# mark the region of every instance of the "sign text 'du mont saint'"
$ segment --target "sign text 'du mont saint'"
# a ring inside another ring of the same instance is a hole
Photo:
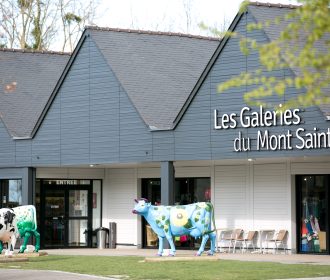
[[[290,109],[283,111],[265,110],[261,105],[258,111],[253,111],[248,107],[243,107],[239,113],[221,114],[216,108],[214,111],[214,129],[219,130],[223,130],[239,128],[265,128],[262,130],[257,130],[256,135],[243,136],[242,131],[239,131],[237,137],[233,140],[234,142],[233,147],[235,152],[241,152],[255,150],[272,150],[313,149],[330,148],[330,127],[325,131],[321,131],[316,127],[313,128],[313,132],[307,132],[305,128],[301,127],[295,128],[294,130],[288,129],[281,133],[273,133],[267,128],[283,126],[301,125],[302,120],[300,114],[303,111],[299,109]]]

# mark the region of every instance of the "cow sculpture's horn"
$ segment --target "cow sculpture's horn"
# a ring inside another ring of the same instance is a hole
[[[138,200],[136,199],[134,199],[135,203],[138,203]]]

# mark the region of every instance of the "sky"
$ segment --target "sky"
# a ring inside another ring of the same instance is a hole
[[[123,28],[147,30],[186,33],[201,35],[209,35],[202,31],[197,25],[202,22],[211,27],[217,27],[220,31],[225,25],[227,28],[237,13],[242,0],[98,0],[99,4],[96,10],[96,17],[92,23],[102,27]],[[296,0],[269,0],[265,1],[261,0],[260,2],[291,4],[296,4]]]

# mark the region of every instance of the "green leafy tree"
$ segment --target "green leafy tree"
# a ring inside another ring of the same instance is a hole
[[[233,87],[238,87],[254,85],[253,89],[247,91],[244,96],[244,100],[251,105],[260,105],[276,107],[276,105],[267,103],[267,97],[274,95],[283,96],[288,88],[296,88],[300,93],[281,104],[281,110],[294,107],[304,107],[324,104],[330,102],[330,25],[329,0],[300,0],[302,5],[297,7],[283,17],[260,23],[250,24],[246,27],[248,31],[266,28],[271,25],[285,26],[281,31],[278,38],[269,42],[260,44],[254,39],[242,36],[240,42],[240,47],[242,52],[247,55],[256,50],[259,54],[259,58],[261,67],[256,70],[245,72],[226,81],[218,86],[218,91],[223,92]],[[294,69],[295,76],[281,77],[271,75],[271,71],[278,70],[284,70],[289,68]],[[248,2],[243,2],[240,13],[246,11],[249,4]],[[234,33],[230,33],[226,36],[240,36],[240,34]]]

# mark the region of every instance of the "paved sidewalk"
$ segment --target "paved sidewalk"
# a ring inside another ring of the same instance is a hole
[[[51,280],[56,280],[60,279],[71,280],[119,280],[113,278],[81,274],[64,272],[56,271],[51,271],[31,270],[9,269],[0,269],[0,279],[13,280],[46,280],[44,279]]]

